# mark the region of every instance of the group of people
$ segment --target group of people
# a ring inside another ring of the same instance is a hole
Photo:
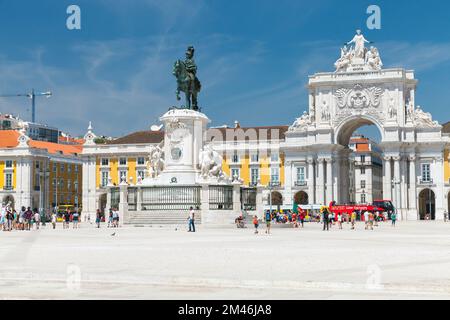
[[[31,210],[30,206],[29,208],[22,207],[20,211],[21,212],[17,212],[10,204],[3,204],[0,211],[0,226],[1,230],[6,232],[10,232],[14,230],[22,230],[20,231],[28,230],[28,231],[34,228],[38,230],[40,226],[41,222],[41,216],[37,209]]]
[[[4,231],[10,232],[14,230],[21,231],[39,230],[41,226],[45,226],[46,222],[51,222],[52,228],[56,229],[58,220],[62,220],[63,229],[70,229],[70,223],[72,223],[74,229],[78,229],[79,223],[81,219],[81,213],[78,209],[72,211],[68,209],[62,213],[58,213],[56,209],[50,214],[40,213],[38,209],[34,209],[23,207],[17,212],[10,204],[2,204],[0,211],[0,229]]]
[[[329,231],[332,226],[337,224],[338,227],[341,231],[343,228],[343,223],[347,221],[347,222],[351,224],[351,229],[354,230],[356,229],[356,222],[360,220],[364,221],[365,226],[365,230],[374,230],[374,226],[378,227],[380,222],[386,221],[387,217],[382,213],[378,212],[379,211],[373,212],[368,211],[362,212],[357,212],[353,211],[350,215],[346,214],[340,213],[335,214],[330,211],[328,207],[322,207],[321,212],[321,220],[323,224],[323,231]],[[393,228],[396,226],[397,216],[395,212],[389,214]],[[348,215],[350,217],[348,220]]]
[[[120,219],[119,210],[116,208],[111,208],[109,211],[108,221],[107,228],[118,228],[119,226]],[[100,228],[101,221],[102,219],[102,215],[100,210],[97,210],[96,217],[96,224],[97,228]]]

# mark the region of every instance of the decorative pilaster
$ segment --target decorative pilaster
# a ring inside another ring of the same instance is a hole
[[[325,160],[323,158],[319,158],[317,161],[318,167],[318,174],[316,192],[317,190],[317,195],[316,197],[318,204],[325,204],[325,200],[324,195],[325,192],[324,187],[324,164]]]
[[[125,217],[129,216],[128,215],[128,185],[124,184],[119,185],[120,194],[119,211],[119,218],[122,225],[125,221]]]
[[[392,187],[392,176],[391,161],[391,157],[385,157],[383,158],[384,162],[383,169],[384,167],[383,184],[383,198],[386,200],[393,200]]]
[[[399,220],[403,220],[402,199],[401,191],[400,187],[401,181],[400,162],[401,158],[400,156],[395,156],[394,158],[393,156],[394,166],[394,177],[393,181],[394,187],[395,202],[394,205],[398,210],[399,216]]]
[[[311,158],[307,160],[308,166],[308,192],[309,202],[310,204],[314,204],[316,200],[315,187],[315,176],[314,163],[314,159]]]
[[[332,158],[328,158],[327,160],[326,158],[327,165],[327,169],[326,188],[326,198],[325,205],[328,205],[332,200],[333,202],[333,172],[332,170],[333,160]]]
[[[408,161],[409,159],[409,211],[410,213],[408,217],[408,220],[419,220],[417,208],[417,195],[416,186],[417,182],[416,171],[416,156],[414,155],[410,155]]]

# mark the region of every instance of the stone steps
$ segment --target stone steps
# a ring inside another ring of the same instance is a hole
[[[154,212],[148,211],[146,212],[130,212],[128,217],[125,221],[125,224],[136,225],[186,225],[186,227],[188,223],[187,221],[188,213],[168,212]],[[195,224],[201,224],[201,215],[196,212]]]

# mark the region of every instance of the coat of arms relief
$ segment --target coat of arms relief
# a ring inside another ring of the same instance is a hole
[[[384,112],[380,107],[384,91],[382,88],[374,86],[366,87],[360,84],[356,84],[353,88],[340,88],[336,90],[334,94],[335,96],[337,106],[335,124],[336,125],[348,117],[356,115],[370,115],[380,120],[384,120]]]

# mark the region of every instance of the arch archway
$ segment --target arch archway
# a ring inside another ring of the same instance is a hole
[[[271,194],[272,201],[272,205],[277,206],[282,206],[283,204],[283,197],[281,193],[277,191],[273,191]],[[269,200],[270,202],[270,199]]]
[[[359,115],[355,116],[351,116],[347,118],[338,125],[335,131],[335,144],[337,144],[346,147],[349,143],[352,136],[359,128],[366,126],[375,126],[378,130],[381,137],[380,142],[384,140],[384,132],[383,125],[375,118],[370,116],[364,115]]]
[[[11,203],[11,207],[14,208],[15,208],[15,200],[13,196],[11,195],[6,195],[5,197],[4,195],[4,199],[3,197],[2,203],[6,204]]]
[[[333,199],[341,203],[373,203],[374,200],[383,198],[383,178],[384,174],[383,149],[381,144],[384,138],[384,128],[380,120],[368,115],[355,115],[349,117],[344,120],[336,127],[334,136],[335,142],[338,146],[337,157],[334,159],[337,164],[334,170],[338,181],[337,199]]]
[[[107,203],[107,194],[102,194],[101,196],[100,194],[99,201],[99,209],[103,215],[105,212],[105,211]]]
[[[423,220],[435,220],[436,216],[436,204],[435,202],[436,200],[434,191],[430,189],[425,189],[420,192],[419,197],[419,211],[420,219]]]
[[[301,192],[297,192],[294,197],[294,203],[297,205],[308,205],[309,203],[309,198],[308,193],[307,193],[303,191],[299,191]]]

